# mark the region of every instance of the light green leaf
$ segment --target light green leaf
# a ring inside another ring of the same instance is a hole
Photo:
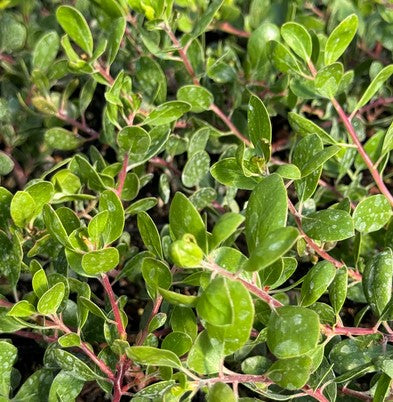
[[[152,347],[146,346],[131,346],[126,351],[127,356],[135,362],[139,364],[159,366],[170,367],[178,369],[182,367],[181,363],[179,359],[176,354],[168,350],[164,350]]]
[[[132,161],[134,156],[141,156],[145,154],[148,150],[150,146],[151,142],[149,134],[141,127],[131,126],[127,126],[122,129],[118,134],[117,140],[119,145],[121,149],[129,153]]]
[[[265,158],[265,161],[269,161],[271,153],[272,129],[269,114],[263,102],[255,95],[251,95],[248,107],[248,128],[251,141],[259,154]]]
[[[210,105],[214,102],[214,98],[211,92],[203,87],[195,85],[187,85],[180,88],[177,93],[177,99],[181,101],[189,103],[191,106],[190,112],[199,113],[209,109]]]
[[[18,352],[17,348],[10,343],[5,341],[0,341],[0,394],[8,399],[10,391],[11,385],[11,374],[13,366],[17,358],[17,352]]]
[[[302,177],[306,177],[312,173],[326,162],[331,158],[337,154],[341,149],[338,145],[332,145],[314,154],[308,162],[304,164],[301,170]]]
[[[328,38],[326,42],[324,55],[324,59],[325,65],[329,65],[335,62],[345,51],[354,37],[356,33],[358,25],[358,18],[355,14],[351,14],[351,15],[344,19],[332,32]]]
[[[229,385],[222,382],[217,382],[211,387],[210,388],[207,397],[207,402],[223,402],[221,401],[230,402],[235,402],[238,400],[235,395],[232,389]]]
[[[60,127],[53,127],[46,131],[44,139],[47,146],[53,149],[68,151],[73,150],[77,148],[83,144],[83,139],[77,135],[70,131]]]
[[[301,25],[295,22],[288,22],[283,24],[281,28],[281,34],[284,40],[289,47],[300,57],[307,62],[311,58],[312,50],[312,40],[310,35],[303,25]]]
[[[290,250],[296,241],[299,235],[298,230],[293,227],[282,227],[270,232],[259,244],[251,254],[249,259],[243,268],[247,271],[258,271],[272,264]]]
[[[20,242],[19,238],[16,234],[12,234],[11,236],[0,230],[0,246],[1,254],[2,258],[0,258],[0,275],[4,277],[9,281],[11,285],[15,286],[18,281],[20,273],[23,254],[22,246]]]
[[[15,304],[14,304],[7,314],[8,316],[21,317],[28,317],[36,313],[36,311],[33,305],[26,300],[22,300]]]
[[[368,101],[372,98],[383,85],[391,76],[393,73],[393,65],[389,65],[380,70],[374,78],[367,88],[353,110],[355,111],[366,105]]]
[[[109,33],[108,42],[107,54],[108,60],[108,65],[111,65],[114,61],[120,47],[121,41],[123,38],[126,27],[126,17],[120,17],[113,21],[111,25],[111,29]]]
[[[91,240],[95,243],[99,245],[102,234],[105,230],[108,221],[108,217],[109,215],[108,211],[102,211],[95,215],[88,225],[88,233]]]
[[[332,209],[323,210],[312,213],[303,218],[302,222],[304,231],[307,235],[316,240],[327,241],[337,241],[346,239],[354,236],[354,226],[352,218],[347,211]]]
[[[267,328],[267,343],[270,350],[277,358],[289,358],[303,355],[315,348],[318,342],[320,333],[320,326],[318,314],[313,311],[303,307],[293,306],[279,307],[276,311],[272,311]]]
[[[342,64],[337,62],[324,67],[319,70],[315,78],[314,84],[316,89],[322,96],[330,99],[333,98],[338,90],[344,71]]]
[[[293,55],[289,50],[289,49],[279,42],[274,40],[270,42],[272,47],[272,60],[276,68],[280,71],[284,73],[288,73],[293,72],[297,73],[301,72],[300,68],[297,62],[295,57]]]
[[[209,241],[210,249],[214,249],[216,247],[221,243],[230,237],[236,230],[245,220],[244,216],[238,213],[229,212],[220,216],[215,225],[212,231],[212,236]]]
[[[301,177],[301,173],[299,169],[296,165],[292,164],[283,164],[285,165],[280,165],[275,172],[276,173],[282,177],[285,178],[293,180],[299,180]]]
[[[157,260],[153,258],[145,258],[143,261],[141,271],[147,287],[148,292],[153,300],[157,296],[159,288],[169,289],[172,283],[172,278],[171,273],[167,265],[161,261]]]
[[[168,303],[179,306],[188,307],[195,307],[196,304],[198,299],[197,296],[194,296],[186,295],[172,291],[167,290],[162,288],[159,288],[159,292]]]
[[[91,32],[87,23],[85,19],[81,13],[75,8],[70,6],[60,6],[56,12],[56,17],[59,23],[65,31],[76,44],[88,54],[88,56],[92,56],[93,48],[93,40]]]
[[[103,233],[103,236],[105,244],[109,244],[112,243],[120,237],[123,232],[125,219],[124,214],[124,210],[122,204],[120,200],[114,191],[110,190],[105,190],[107,191],[102,192],[99,199],[99,211],[108,211],[108,223],[106,229]]]
[[[167,124],[172,122],[178,119],[187,112],[191,110],[191,105],[188,103],[180,101],[169,101],[161,104],[152,111],[144,121],[143,124],[149,125],[156,126]]]
[[[220,8],[223,3],[223,0],[212,0],[204,13],[201,17],[194,25],[194,29],[191,35],[193,38],[197,38],[199,36],[203,33],[204,33],[207,28],[212,21],[215,15]]]
[[[204,177],[209,171],[210,163],[210,159],[209,154],[205,151],[199,151],[190,157],[187,161],[183,169],[182,174],[182,180],[183,184],[187,187],[192,187],[197,186]]]
[[[60,40],[58,34],[54,31],[48,31],[38,40],[34,48],[32,56],[32,64],[34,68],[42,71],[46,71],[52,64],[55,60],[59,49],[60,44]]]
[[[309,306],[315,302],[321,297],[335,277],[336,269],[333,264],[327,261],[321,261],[311,268],[304,278],[301,289],[300,301],[300,305],[305,307]]]
[[[383,195],[373,195],[375,196],[370,196],[362,200],[357,206],[354,212],[353,217],[355,229],[362,233],[368,233],[376,231],[380,229],[387,224],[392,214],[390,203]]]
[[[174,331],[167,335],[164,339],[161,345],[162,349],[170,350],[178,356],[182,356],[189,351],[193,343],[193,342],[190,336],[182,332]]]
[[[85,381],[73,375],[73,371],[62,371],[57,374],[52,383],[50,388],[49,395],[47,394],[44,396],[48,397],[48,402],[58,402],[59,398],[63,401],[74,401],[78,396],[82,390],[84,385]]]
[[[0,152],[0,175],[6,175],[10,173],[13,169],[14,167],[14,163],[10,156],[9,156],[5,153],[1,151]]]
[[[73,247],[70,242],[66,231],[60,219],[56,213],[51,206],[47,204],[43,208],[43,216],[45,224],[50,234],[60,243],[66,248],[73,249]]]
[[[68,333],[70,334],[65,334],[60,337],[59,336],[58,343],[63,347],[79,347],[81,342],[80,336],[78,334],[74,333]]]
[[[277,229],[285,226],[287,218],[287,193],[282,178],[276,174],[272,174],[261,181],[255,188],[251,194],[247,207],[246,213],[245,230],[248,248],[251,253],[263,243],[269,233]]]
[[[43,294],[40,298],[37,305],[37,310],[40,314],[45,315],[55,314],[61,303],[65,294],[65,286],[62,282],[58,282],[52,287]]]
[[[31,195],[24,191],[18,191],[14,196],[11,201],[10,210],[11,216],[17,226],[21,227],[25,227],[30,221],[34,216],[35,208],[36,208],[34,200]]]
[[[332,306],[336,314],[338,314],[343,306],[347,296],[348,282],[348,269],[344,266],[336,271],[336,274],[334,279],[330,286],[329,291],[329,298]]]
[[[14,402],[23,402],[27,401],[32,402],[41,402],[48,397],[50,387],[53,380],[53,371],[49,369],[39,369],[32,374],[22,385],[13,399]]]
[[[115,268],[119,263],[119,253],[117,249],[113,247],[109,247],[104,249],[89,252],[83,255],[82,260],[82,267],[85,272],[89,275],[97,275],[105,273]]]
[[[142,239],[144,243],[148,250],[153,252],[158,258],[163,258],[162,246],[160,236],[158,232],[157,228],[154,222],[151,218],[146,212],[142,211],[142,212],[138,213],[137,220],[137,225]]]

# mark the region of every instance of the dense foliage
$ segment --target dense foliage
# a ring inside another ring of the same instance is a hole
[[[392,163],[393,138],[391,74],[393,7],[389,0],[74,0],[0,0],[0,265],[0,401],[30,402],[87,400],[178,401],[204,400],[225,402],[262,400],[379,401],[392,400],[393,356],[393,312],[392,283],[393,274]]]

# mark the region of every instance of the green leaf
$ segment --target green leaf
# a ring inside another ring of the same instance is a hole
[[[199,374],[213,374],[218,373],[223,357],[222,350],[220,346],[209,337],[208,333],[205,329],[204,331],[200,332],[188,354],[187,360],[187,364],[189,368]]]
[[[337,62],[324,67],[319,70],[315,78],[314,84],[316,89],[320,95],[329,99],[333,98],[337,92],[339,88],[340,83],[344,73],[343,65]]]
[[[276,174],[272,174],[261,181],[255,188],[251,194],[247,207],[245,225],[245,230],[248,248],[251,253],[263,243],[269,233],[277,229],[285,226],[287,218],[287,193],[282,178]]]
[[[60,400],[65,401],[69,400],[72,401],[76,399],[82,390],[82,389],[86,381],[77,377],[79,376],[74,376],[72,371],[62,371],[57,374],[52,383],[50,388],[49,395],[47,393],[46,397],[48,397],[48,402],[58,402],[60,398]]]
[[[154,315],[150,322],[149,321],[148,330],[149,332],[153,332],[164,325],[167,319],[167,315],[164,313],[156,313],[158,314]]]
[[[45,132],[45,142],[49,148],[65,151],[73,150],[77,148],[83,144],[83,139],[77,135],[72,132],[60,127],[55,127],[50,129]]]
[[[179,306],[188,307],[195,307],[198,298],[195,296],[191,296],[171,291],[161,288],[159,288],[159,292],[168,303]]]
[[[37,264],[39,268],[34,274],[32,280],[32,285],[34,292],[39,299],[48,289],[49,289],[47,277],[45,272],[39,264],[37,263]],[[31,264],[31,267],[33,267],[33,262],[36,262],[34,259]]]
[[[309,214],[302,220],[304,232],[313,239],[323,241],[340,241],[354,236],[354,227],[352,218],[347,211],[340,210],[328,209]]]
[[[294,131],[302,136],[306,136],[311,134],[315,134],[324,142],[330,144],[336,144],[336,141],[325,131],[317,125],[310,120],[294,112],[290,112],[288,115],[288,119],[289,123]]]
[[[185,85],[178,89],[177,95],[177,99],[184,102],[189,103],[191,106],[190,112],[199,113],[209,109],[210,105],[214,102],[214,98],[211,92],[203,87],[195,85]]]
[[[34,215],[35,216],[39,215],[42,209],[45,204],[51,201],[54,194],[54,188],[52,183],[44,181],[40,181],[26,187],[25,191],[33,198],[35,206],[35,210]]]
[[[358,102],[352,111],[355,111],[366,105],[368,101],[372,98],[383,85],[391,76],[393,73],[393,65],[388,65],[379,71],[379,72],[374,78],[367,88]]]
[[[292,163],[296,165],[301,171],[313,158],[318,153],[323,150],[323,145],[319,136],[315,135],[308,135],[300,140],[295,147],[293,152]],[[304,201],[311,197],[315,191],[322,171],[322,166],[304,178],[295,182],[296,191],[300,200]]]
[[[58,339],[58,343],[63,347],[79,347],[81,343],[81,340],[79,335],[75,333],[71,333],[63,335]]]
[[[248,126],[250,139],[259,154],[265,158],[265,161],[269,161],[271,153],[272,128],[268,111],[262,101],[256,95],[251,95],[248,107]]]
[[[336,271],[336,274],[334,279],[330,286],[329,291],[329,298],[332,306],[336,314],[338,314],[343,306],[345,302],[347,296],[348,280],[348,269],[344,266]]]
[[[285,178],[293,180],[299,180],[301,177],[301,173],[297,166],[293,164],[283,164],[285,165],[280,165],[275,172],[276,173],[282,177]]]
[[[309,306],[317,301],[325,292],[330,284],[333,280],[336,274],[336,269],[333,264],[327,261],[321,261],[311,268],[307,274],[305,275],[301,289],[300,301],[300,305],[305,307]]]
[[[245,220],[244,216],[238,213],[232,212],[228,212],[221,215],[214,226],[212,232],[212,236],[209,241],[210,249],[214,249],[221,243],[228,239]]]
[[[233,323],[233,303],[230,297],[229,290],[227,284],[227,279],[222,277],[217,277],[211,281],[200,297],[198,298],[197,307],[197,311],[199,316],[210,324],[217,326],[229,325]]]
[[[172,282],[172,278],[171,273],[167,265],[160,261],[153,258],[144,258],[141,269],[143,277],[146,283],[147,289],[151,297],[154,299],[158,293],[158,289],[161,288],[167,289],[171,286]]]
[[[121,5],[116,2],[116,0],[93,0],[94,3],[100,8],[110,17],[113,19],[120,17],[123,15],[123,11]]]
[[[34,216],[35,208],[36,208],[34,200],[31,195],[24,191],[18,191],[14,196],[11,201],[10,210],[11,216],[17,226],[21,227],[25,227],[30,221]]]
[[[222,382],[217,382],[211,387],[210,388],[207,397],[207,401],[210,402],[223,402],[221,401],[230,402],[235,402],[238,400],[235,395],[232,389],[229,385]]]
[[[9,156],[5,153],[1,151],[0,152],[0,175],[6,175],[10,173],[14,168],[14,163],[10,156]]]
[[[183,169],[182,174],[182,180],[183,184],[187,187],[192,187],[197,186],[204,177],[209,171],[210,163],[210,159],[209,154],[205,151],[201,151],[196,153],[188,159]]]
[[[283,24],[281,28],[281,34],[284,40],[289,47],[300,57],[304,60],[309,61],[311,57],[312,51],[312,40],[310,35],[303,25],[301,25],[295,22],[288,22]]]
[[[235,352],[245,345],[248,340],[249,340],[254,321],[254,304],[249,292],[242,283],[231,281],[227,281],[227,285],[232,305],[232,309],[233,320],[232,324],[223,326],[217,326],[207,323],[206,326],[208,333],[215,345],[219,341],[223,346],[223,351],[224,355],[229,355]]]
[[[82,267],[85,272],[89,275],[97,275],[105,273],[115,268],[119,263],[119,253],[117,249],[113,247],[109,247],[101,250],[92,251],[87,253],[83,255],[82,260]]]
[[[244,176],[238,163],[235,157],[225,158],[213,164],[210,170],[212,176],[219,182],[223,184],[228,186],[235,187],[246,190],[253,190],[258,182],[260,182],[258,178]]]
[[[285,73],[295,72],[298,73],[301,71],[296,59],[290,51],[289,49],[279,42],[274,40],[270,42],[272,47],[272,60],[275,66],[280,72]]]
[[[50,387],[53,380],[53,374],[52,370],[46,369],[39,369],[32,374],[22,385],[15,396],[14,395],[13,401],[23,402],[24,401],[36,402],[40,402],[44,400],[48,397]]]
[[[22,300],[15,304],[14,304],[7,314],[8,316],[21,317],[28,317],[36,313],[36,311],[33,305],[26,300]]]
[[[125,219],[124,214],[124,210],[122,204],[120,200],[114,191],[110,190],[105,190],[107,191],[102,192],[99,199],[99,212],[108,211],[108,224],[105,231],[103,232],[103,236],[105,244],[111,244],[120,237],[123,232]]]
[[[281,227],[269,233],[264,240],[261,241],[251,254],[249,259],[243,268],[247,271],[258,271],[272,264],[290,250],[296,241],[299,235],[299,233],[297,229],[293,227]]]
[[[195,21],[194,29],[191,35],[194,38],[196,38],[206,31],[207,28],[212,21],[215,15],[220,8],[223,3],[223,0],[212,0],[204,13],[201,17],[196,23]]]
[[[273,363],[270,367],[267,376],[275,383],[283,388],[290,390],[294,390],[302,388],[307,382],[311,373],[311,367],[312,361],[309,356],[299,356],[294,358],[279,360]]]
[[[198,329],[195,315],[192,308],[175,306],[172,311],[170,323],[173,331],[183,332],[188,334],[194,341],[197,335]]]
[[[176,266],[183,268],[194,268],[200,266],[204,256],[202,249],[196,244],[193,236],[189,234],[185,234],[181,240],[177,240],[172,243],[169,250],[171,259]]]
[[[376,314],[380,315],[390,300],[392,295],[393,260],[392,250],[388,248],[372,257],[365,266],[362,283],[363,285],[363,290],[367,300],[373,310]]]
[[[373,195],[375,196],[370,196],[362,200],[357,206],[354,212],[353,217],[355,229],[362,233],[368,233],[376,231],[380,229],[387,224],[392,214],[390,203],[383,195]]]
[[[389,396],[392,379],[391,377],[384,373],[379,377],[379,378],[377,382],[375,391],[374,393],[373,402],[383,402],[387,400],[388,396]]]
[[[108,211],[102,211],[95,215],[88,225],[88,233],[90,238],[94,243],[99,244],[100,244],[100,240],[105,229],[108,221],[108,217],[109,215]]]
[[[32,64],[34,68],[42,71],[46,71],[52,64],[55,60],[59,49],[60,44],[60,40],[58,34],[54,31],[48,31],[39,39],[35,45],[34,50],[32,56]]]
[[[102,319],[105,321],[108,319],[104,312],[93,302],[88,298],[83,296],[79,296],[78,300],[89,312]]]
[[[182,356],[188,352],[193,344],[192,340],[190,336],[182,332],[178,332],[174,331],[167,335],[164,339],[161,345],[162,349],[170,350],[178,356]]]
[[[142,212],[138,213],[137,218],[137,225],[142,239],[144,243],[148,250],[152,252],[159,258],[163,259],[163,254],[161,240],[156,226],[151,218],[147,213],[142,211]]]
[[[85,19],[81,13],[75,8],[70,6],[60,6],[56,12],[56,17],[59,23],[64,30],[77,45],[82,49],[91,57],[93,50],[93,40],[91,32],[87,23]]]
[[[22,246],[18,237],[15,233],[9,236],[4,232],[0,230],[0,248],[1,252],[0,265],[0,275],[8,279],[8,280],[14,287],[17,283],[20,275],[22,259],[23,255]]]
[[[311,159],[305,164],[301,170],[302,177],[308,176],[320,167],[331,158],[337,154],[341,149],[338,145],[332,145],[320,151],[313,155]]]
[[[206,232],[205,226],[200,215],[196,209],[186,196],[179,192],[177,192],[174,197],[170,206],[169,217],[170,229],[175,239],[180,239],[186,234],[192,234],[200,247],[205,251],[207,247]]]
[[[129,153],[132,161],[133,155],[140,156],[146,154],[150,146],[151,142],[149,134],[141,127],[131,126],[127,126],[122,129],[119,133],[117,139],[120,148],[125,151]]]
[[[176,354],[168,350],[164,350],[152,347],[146,346],[131,346],[126,351],[127,356],[135,362],[139,364],[159,366],[170,367],[178,369],[182,367],[181,363],[179,359]]]
[[[5,341],[0,341],[0,394],[8,399],[10,391],[11,385],[11,374],[13,366],[17,358],[17,352],[18,352],[17,348],[10,343]]]
[[[45,224],[50,234],[60,243],[66,248],[73,249],[73,247],[70,242],[66,231],[60,219],[56,213],[50,205],[45,205],[43,208],[43,216]]]
[[[96,380],[102,378],[102,377],[94,372],[89,366],[74,355],[64,350],[60,349],[55,349],[53,352],[55,359],[57,365],[67,372],[70,372],[74,379],[86,381],[91,381]]]
[[[12,53],[21,49],[25,45],[27,34],[27,30],[24,24],[18,21],[15,14],[11,13],[5,13],[2,9],[2,16],[0,22],[0,48],[2,52]],[[2,6],[5,4],[3,2]]]
[[[358,25],[358,18],[355,14],[351,14],[340,23],[332,32],[328,38],[326,42],[324,56],[324,61],[325,65],[329,65],[335,62],[345,51],[354,37],[356,33]]]
[[[103,191],[107,188],[101,178],[96,171],[85,158],[80,155],[75,155],[74,159],[76,162],[79,168],[75,173],[81,178],[83,182],[86,182],[91,189],[99,192]]]
[[[180,101],[169,101],[161,104],[152,111],[144,121],[143,124],[148,124],[154,126],[158,126],[170,123],[178,119],[187,112],[191,110],[191,105],[188,103]]]
[[[45,315],[55,314],[61,303],[65,294],[65,285],[61,282],[59,282],[45,292],[40,298],[37,305],[37,310],[40,314]]]
[[[112,21],[111,28],[109,33],[108,42],[107,55],[108,61],[108,65],[111,65],[114,61],[119,50],[121,42],[123,38],[125,32],[126,26],[126,17],[121,17]]]
[[[316,347],[319,339],[320,331],[320,326],[318,314],[313,311],[303,307],[291,306],[285,306],[279,308],[271,313],[270,319],[267,328],[267,344],[271,352],[280,359],[296,357],[307,353]]]

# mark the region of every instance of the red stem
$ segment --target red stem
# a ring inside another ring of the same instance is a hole
[[[222,22],[224,23],[219,23],[219,24],[213,27],[224,32],[235,35],[236,36],[245,38],[249,38],[251,34],[248,32],[241,30],[237,29],[227,22]]]
[[[148,334],[148,328],[150,323],[156,314],[158,313],[163,300],[162,296],[158,296],[155,301],[153,305],[153,307],[148,320],[145,326],[138,336],[135,342],[136,345],[143,345],[144,342]]]
[[[127,152],[124,157],[122,165],[122,168],[119,174],[118,181],[117,194],[120,199],[121,197],[127,175],[127,171],[129,160],[129,156],[128,152]]]
[[[84,124],[83,124],[76,120],[67,116],[63,113],[59,111],[56,115],[57,118],[77,128],[81,131],[84,132],[90,136],[89,140],[93,140],[98,138],[100,136],[99,132],[91,128]]]
[[[120,310],[117,304],[115,296],[111,285],[108,277],[106,274],[102,274],[102,283],[109,300],[111,305],[115,320],[119,335],[122,340],[126,340],[127,338],[127,334],[124,327],[121,316]]]
[[[362,392],[354,390],[344,387],[340,388],[339,387],[339,391],[344,394],[347,395],[351,396],[364,401],[371,402],[372,402],[373,398],[367,393]]]

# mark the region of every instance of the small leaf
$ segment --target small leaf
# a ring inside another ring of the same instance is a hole
[[[392,379],[389,375],[383,373],[379,378],[377,382],[375,391],[374,393],[373,402],[382,402],[386,401],[389,395],[391,387]]]
[[[108,65],[111,65],[114,61],[120,47],[121,41],[123,38],[126,27],[126,17],[121,17],[112,21],[111,28],[109,33],[108,42],[107,55],[108,53]]]
[[[11,374],[13,366],[17,358],[18,351],[16,347],[10,343],[2,340],[0,343],[0,395],[4,396],[7,400],[10,392],[11,384]]]
[[[317,345],[320,333],[319,325],[320,326],[318,314],[304,307],[290,306],[283,306],[272,312],[267,328],[267,343],[270,350],[277,358],[289,358],[302,355],[314,349]]]
[[[48,230],[53,237],[60,243],[67,248],[73,249],[68,237],[67,233],[60,219],[56,213],[50,205],[45,205],[43,208],[43,216],[45,224]]]
[[[42,71],[46,71],[52,64],[55,60],[59,49],[60,44],[60,40],[58,34],[54,31],[47,31],[36,43],[32,56],[32,64],[34,68]]]
[[[48,398],[48,402],[58,402],[58,400],[75,400],[81,392],[83,387],[86,381],[77,377],[79,376],[74,376],[72,371],[66,371],[62,370],[57,374],[52,383],[50,389],[49,394],[45,395],[46,398]]]
[[[142,211],[143,212],[138,213],[137,220],[137,226],[143,241],[148,250],[154,252],[158,258],[163,258],[162,246],[160,236],[156,226],[151,218],[147,213]]]
[[[108,319],[104,312],[93,302],[88,298],[83,296],[79,296],[78,301],[82,302],[81,303],[89,312],[102,319],[105,321]]]
[[[210,105],[214,102],[214,98],[212,94],[208,90],[203,87],[195,85],[187,85],[180,88],[177,93],[177,99],[181,101],[189,103],[191,106],[190,112],[199,113],[209,109]]]
[[[46,315],[55,314],[61,303],[65,294],[65,285],[61,282],[59,282],[45,292],[40,298],[37,305],[37,309],[40,314]]]
[[[354,212],[353,217],[355,229],[362,233],[368,233],[376,231],[380,229],[387,224],[392,214],[390,203],[383,195],[373,195],[375,196],[370,196],[362,200],[357,206]]]
[[[344,72],[342,64],[337,62],[324,67],[319,70],[315,78],[314,85],[319,94],[325,97],[330,99],[334,97],[338,90]]]
[[[228,325],[233,322],[233,308],[232,301],[230,297],[226,278],[218,277],[211,281],[198,300],[197,305],[197,309],[198,315],[212,325],[219,326]]]
[[[102,211],[95,215],[88,225],[88,233],[90,238],[94,243],[99,244],[100,244],[100,239],[102,235],[105,230],[108,220],[109,215],[108,211]]]
[[[1,151],[0,152],[0,175],[6,175],[10,173],[14,168],[14,163],[10,156],[9,156],[5,153]]]
[[[162,349],[170,350],[178,356],[182,356],[188,352],[193,344],[192,340],[190,336],[182,332],[178,332],[174,331],[167,335],[164,339],[162,343]]]
[[[307,62],[311,58],[312,50],[312,40],[310,35],[303,25],[301,25],[295,22],[288,22],[283,24],[281,28],[281,34],[283,38],[289,47],[300,57]]]
[[[210,159],[209,154],[205,151],[201,151],[196,153],[191,157],[187,161],[183,169],[182,174],[182,180],[183,184],[187,187],[192,187],[197,186],[206,175],[209,171],[210,163]]]
[[[45,132],[45,142],[50,148],[59,150],[68,151],[73,150],[77,148],[82,145],[83,139],[70,131],[60,127],[55,127],[50,129]]]
[[[168,350],[164,350],[152,347],[146,346],[131,346],[126,351],[127,356],[135,362],[140,364],[149,365],[169,367],[176,368],[178,369],[182,367],[181,363],[179,359],[176,354]]]
[[[317,301],[321,297],[335,277],[336,269],[333,264],[327,261],[323,261],[318,263],[313,267],[309,271],[305,276],[301,289],[300,304],[305,307],[309,306]]]
[[[234,402],[238,401],[232,389],[229,385],[222,382],[217,382],[211,387],[210,388],[207,397],[207,402],[223,402],[221,401],[230,402]]]
[[[244,216],[238,213],[229,212],[220,216],[215,225],[212,231],[212,237],[209,242],[210,244],[210,248],[213,249],[232,235],[245,219]]]
[[[347,296],[348,280],[348,269],[344,266],[336,271],[336,274],[334,279],[330,286],[329,291],[329,298],[332,306],[336,314],[338,314],[343,306]]]
[[[301,173],[299,169],[296,165],[292,164],[283,164],[285,165],[280,165],[275,172],[276,173],[282,177],[285,178],[293,180],[297,180],[301,178]]]
[[[80,336],[78,334],[74,333],[71,333],[63,335],[58,339],[58,343],[63,347],[79,347],[81,342]]]
[[[154,299],[158,293],[158,289],[161,288],[167,289],[171,286],[172,282],[172,278],[171,273],[167,265],[160,261],[153,258],[144,258],[141,269],[143,277],[146,283],[147,289],[152,298]]]
[[[326,42],[324,55],[324,59],[325,65],[329,65],[335,62],[345,51],[354,37],[356,33],[358,25],[358,18],[355,14],[351,14],[351,15],[344,19],[332,32],[328,38]]]
[[[188,307],[195,307],[198,298],[195,296],[191,296],[171,291],[161,288],[159,288],[159,292],[168,303],[179,306]]]
[[[113,247],[109,247],[101,250],[92,251],[87,253],[83,255],[82,260],[82,267],[85,272],[89,275],[97,275],[105,273],[115,268],[119,263],[119,253],[117,249]]]
[[[302,388],[307,382],[311,373],[311,367],[312,361],[309,356],[299,356],[294,358],[279,360],[273,363],[270,367],[267,376],[278,385],[289,390],[294,390]]]
[[[301,170],[302,176],[303,177],[307,176],[314,172],[318,168],[320,167],[331,158],[337,154],[341,149],[338,145],[332,145],[320,151],[313,155],[311,159],[306,163],[304,165]]]
[[[295,72],[298,73],[301,71],[296,59],[290,51],[289,49],[279,42],[274,40],[270,42],[272,46],[272,60],[275,66],[280,72],[285,73]]]
[[[134,155],[138,156],[146,154],[150,146],[151,142],[149,134],[142,128],[134,126],[127,126],[122,129],[119,133],[117,139],[119,145],[121,149],[130,154],[132,160]]]
[[[150,322],[149,321],[148,330],[149,332],[153,332],[164,325],[167,319],[167,315],[164,313],[156,313],[158,314],[154,315]]]
[[[348,212],[341,210],[328,209],[312,213],[303,218],[302,222],[304,231],[307,235],[316,240],[327,241],[337,241],[346,239],[354,236],[354,230],[353,221]]]
[[[104,232],[103,231],[103,236],[105,244],[109,244],[112,243],[120,237],[123,232],[125,219],[124,214],[124,210],[121,202],[119,198],[113,190],[107,190],[102,192],[99,199],[99,211],[108,211],[108,223]]]
[[[389,65],[380,70],[374,78],[367,88],[358,102],[353,110],[355,111],[363,107],[377,92],[390,77],[393,73],[393,65]]]
[[[36,313],[36,311],[33,305],[26,300],[22,300],[15,304],[14,304],[7,314],[8,316],[21,317],[28,317]]]
[[[24,191],[18,191],[12,199],[10,207],[10,213],[12,218],[17,226],[21,227],[25,227],[30,221],[34,216],[36,206],[34,200],[28,192]]]
[[[287,193],[282,178],[276,174],[272,174],[261,181],[255,188],[251,194],[247,207],[246,213],[245,230],[248,248],[251,253],[260,246],[266,238],[269,233],[281,227],[285,226],[287,218]]]
[[[284,228],[279,228],[269,233],[264,240],[260,242],[258,246],[251,254],[249,259],[243,268],[247,271],[258,271],[272,264],[290,250],[296,241],[299,235],[299,233],[297,229],[293,227],[282,227]]]
[[[93,40],[91,32],[87,23],[85,19],[81,13],[75,8],[70,6],[60,6],[56,12],[56,17],[59,23],[65,31],[76,44],[88,54],[88,56],[92,56],[93,48]]]
[[[167,124],[172,122],[178,119],[187,112],[191,110],[191,105],[188,103],[180,101],[169,101],[161,104],[152,111],[144,121],[143,124],[148,124],[153,126],[157,126]]]
[[[201,17],[196,23],[195,21],[194,29],[191,35],[194,38],[196,38],[206,31],[207,28],[212,21],[215,15],[220,8],[223,3],[223,0],[212,0],[204,13]]]
[[[248,107],[248,126],[250,139],[259,154],[265,158],[265,161],[269,161],[271,153],[272,128],[268,112],[262,101],[256,95],[251,95]]]

